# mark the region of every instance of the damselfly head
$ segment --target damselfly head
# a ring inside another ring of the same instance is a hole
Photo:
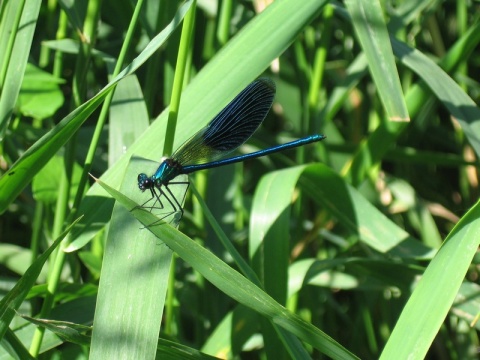
[[[153,187],[153,183],[151,179],[144,173],[142,173],[138,175],[138,186],[139,188],[142,192]]]

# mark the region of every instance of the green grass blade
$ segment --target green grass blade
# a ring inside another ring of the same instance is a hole
[[[50,331],[53,332],[65,341],[81,345],[90,345],[90,337],[84,333],[91,331],[91,327],[79,324],[63,321],[36,319],[28,316],[22,315],[22,318],[38,326],[44,327]]]
[[[143,97],[142,91],[136,75],[130,75],[121,81],[116,87],[109,113],[109,129],[108,133],[109,137],[108,161],[110,165],[113,165],[141,134],[148,128],[149,120],[147,109]]]
[[[35,260],[22,277],[10,291],[0,301],[0,338],[3,337],[17,309],[24,300],[37,279],[45,263],[51,254],[69,232],[74,225],[81,219],[79,218],[66,229],[54,242],[46,251]]]
[[[255,271],[259,275],[267,293],[281,304],[286,305],[287,287],[287,277],[290,243],[289,235],[290,225],[290,208],[292,192],[288,191],[294,188],[298,178],[285,176],[287,170],[273,172],[263,177],[256,190],[252,206],[251,221],[249,241],[249,256]],[[267,322],[261,321],[266,353],[272,358],[281,356],[280,340]]]
[[[261,287],[261,283],[258,278],[256,274],[253,270],[241,255],[236,249],[225,233],[220,225],[216,220],[210,210],[207,206],[205,202],[201,197],[198,191],[193,183],[190,186],[192,191],[195,195],[205,217],[209,223],[216,235],[222,245],[225,249],[230,255],[235,262],[236,266],[240,269],[244,276],[257,285]]]
[[[30,52],[36,24],[40,8],[41,1],[37,0],[33,1],[26,1],[23,10],[23,12],[18,29],[15,29],[16,36],[12,51],[9,58],[4,58],[1,64],[8,60],[8,70],[5,75],[4,83],[0,85],[0,139],[3,139],[19,94],[25,70]],[[15,14],[5,13],[5,18],[0,20],[5,23],[8,18],[15,18]],[[12,30],[3,28],[2,36],[9,36]],[[17,6],[12,2],[7,8],[13,11],[17,11]]]
[[[4,212],[8,205],[12,202],[31,180],[34,176],[68,140],[101,103],[114,86],[124,77],[134,72],[141,65],[151,57],[155,52],[167,39],[175,29],[192,2],[186,2],[179,10],[174,20],[159,34],[150,42],[137,58],[136,58],[117,76],[94,97],[76,109],[68,115],[57,125],[49,132],[28,149],[18,161],[14,163],[7,173],[0,178],[0,213]]]
[[[480,117],[480,110],[475,103],[455,81],[430,59],[419,51],[410,47],[399,41],[393,41],[392,43],[395,53],[405,65],[422,78],[439,100],[449,111],[453,117],[457,120],[477,155],[480,155]]]
[[[241,345],[245,343],[255,332],[258,328],[258,319],[259,315],[245,306],[239,305],[225,316],[209,337],[204,343],[201,350],[209,354],[219,357],[223,356],[228,358],[232,358],[234,354],[240,353],[241,349]],[[239,341],[232,342],[233,337]]]
[[[358,235],[361,241],[380,252],[396,256],[410,258],[431,258],[435,251],[423,245],[410,236],[407,232],[399,227],[389,219],[369,202],[356,190],[337,174],[325,165],[317,164],[288,169],[292,172],[304,171],[304,175],[301,180],[301,185],[313,200],[322,205],[345,226]]]
[[[172,256],[172,251],[155,236],[130,215],[128,210],[117,203],[112,214],[103,261],[93,328],[90,356],[94,358],[105,359],[121,358],[138,359],[153,358],[156,350],[165,300]],[[148,161],[134,160],[129,167],[121,191],[129,195],[138,194],[138,187],[129,181],[130,177],[144,171],[154,171],[158,164]],[[147,200],[151,194],[146,195]]]
[[[159,339],[158,346],[157,359],[167,359],[176,360],[188,358],[188,359],[209,360],[218,359],[203,353],[190,347],[171,341],[163,339]]]
[[[378,0],[359,0],[357,1],[349,0],[345,2],[361,45],[367,57],[370,71],[377,87],[377,91],[385,109],[388,119],[392,121],[409,121],[409,116],[405,102],[393,54],[388,31],[384,18],[382,8]]]
[[[461,97],[464,104],[461,108],[450,106],[449,110],[455,113],[462,113],[459,118],[462,128],[464,123],[469,123],[471,127],[465,126],[467,136],[478,154],[478,142],[475,135],[470,128],[475,124],[473,119],[478,119],[477,110],[471,106],[471,101],[464,98],[465,94],[461,95],[457,90],[459,86],[455,84],[453,94],[449,94],[449,87],[444,87],[438,79],[445,79],[450,85],[453,81],[435,63],[417,51],[412,49],[395,38],[390,37],[391,44],[394,54],[429,85],[434,93],[448,99],[451,95],[456,98],[456,104]],[[387,124],[378,126],[368,139],[364,140],[351,163],[351,168],[348,175],[352,177],[351,182],[355,185],[359,184],[365,177],[366,170],[379,161],[397,140],[400,135],[406,128],[405,124],[399,123]],[[450,70],[456,67],[458,63],[469,56],[480,39],[479,31],[469,31],[453,46],[442,62]],[[427,90],[420,85],[413,85],[406,94],[406,100],[410,117],[416,117],[430,96]],[[336,12],[342,17],[351,21],[344,8],[336,7]],[[447,101],[443,104],[448,107],[451,103]],[[416,61],[421,68],[421,72],[417,66]]]
[[[157,218],[152,213],[138,208],[130,213],[146,226],[155,223],[159,224],[155,226],[149,226],[148,230],[153,233],[208,280],[226,294],[242,304],[256,311],[271,320],[275,324],[285,329],[302,340],[307,342],[328,356],[337,359],[352,359],[357,358],[327,335],[309,323],[304,321],[298,316],[289,312],[282,306],[276,302],[262,290],[241,275],[211,253],[172,227],[164,223],[159,223]],[[110,193],[120,203],[127,209],[134,209],[138,205],[123,194],[111,188],[104,183],[97,180],[102,187]]]
[[[261,288],[261,284],[253,269],[245,261],[238,252],[215,219],[196,189],[193,183],[190,187],[194,193],[199,203],[202,208],[202,212],[209,222],[217,236],[219,240],[235,262],[237,266],[243,274],[246,277],[253,283]],[[282,341],[283,345],[279,344],[275,345],[277,351],[285,353],[286,350],[293,358],[301,358],[306,356],[305,349],[299,344],[297,344],[298,340],[290,334],[277,326],[273,326],[273,330],[269,325],[270,330],[274,339],[273,344],[278,341]],[[278,277],[274,281],[279,282]],[[263,338],[266,338],[265,333]],[[272,347],[272,341],[270,345]]]
[[[6,350],[5,354],[0,355],[0,359],[5,360],[3,359],[8,359],[8,360],[12,359],[27,360],[33,360],[34,358],[28,351],[22,342],[11,329],[8,328],[2,340],[2,347]]]
[[[461,286],[472,260],[478,249],[480,228],[480,202],[476,203],[461,219],[447,237],[442,246],[427,268],[405,307],[381,355],[381,359],[402,358],[424,358],[447,315]]]

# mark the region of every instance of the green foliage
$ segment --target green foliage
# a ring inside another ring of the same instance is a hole
[[[476,358],[479,346],[478,251],[480,227],[478,172],[480,148],[480,122],[478,70],[480,34],[477,3],[458,1],[346,1],[342,4],[321,1],[277,0],[261,11],[261,1],[137,1],[41,2],[37,0],[0,3],[0,228],[0,264],[2,284],[0,306],[0,359],[49,358],[281,358]],[[183,219],[165,209],[141,209],[151,194],[138,191],[137,173],[154,173],[160,159],[204,127],[239,91],[260,75],[272,78],[277,86],[276,102],[260,130],[238,151],[246,153],[318,132],[328,136],[323,142],[251,161],[192,174],[189,186],[170,185],[178,199],[186,195]],[[100,178],[96,184],[87,174]]]

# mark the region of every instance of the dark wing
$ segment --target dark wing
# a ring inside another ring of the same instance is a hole
[[[221,159],[247,141],[263,121],[271,107],[275,94],[275,86],[274,82],[266,78],[261,78],[251,83],[230,102],[210,123],[182,145],[171,157],[183,166],[205,163]]]

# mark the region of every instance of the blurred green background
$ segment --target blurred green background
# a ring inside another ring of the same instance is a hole
[[[336,358],[383,358],[476,359],[480,348],[478,315],[480,310],[478,174],[480,147],[479,23],[480,5],[474,1],[399,1],[241,0],[45,1],[0,2],[0,260],[0,313],[1,359],[166,358],[227,358],[231,359]],[[320,132],[328,137],[322,142],[253,160],[192,174],[179,231],[140,223],[88,176],[89,172],[141,205],[150,197],[137,189],[137,171],[153,173],[158,163],[209,122],[241,90],[259,76],[272,78],[277,88],[275,102],[263,125],[237,153],[248,153]],[[69,231],[73,220],[84,217]]]

